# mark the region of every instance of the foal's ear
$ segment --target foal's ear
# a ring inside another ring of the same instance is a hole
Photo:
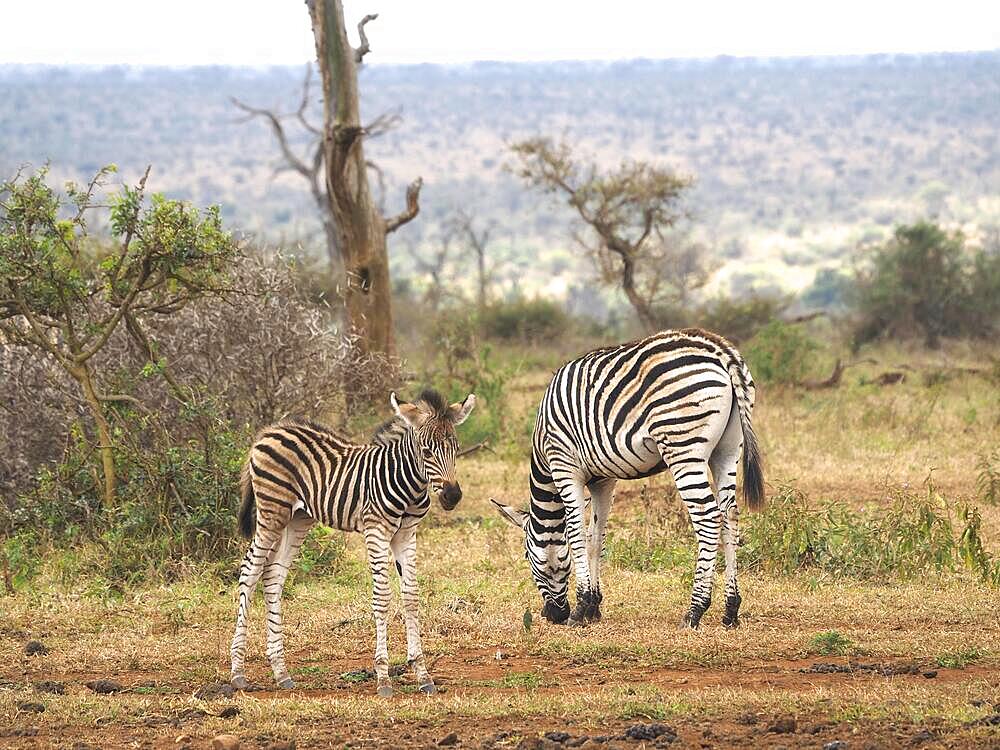
[[[449,406],[449,416],[454,425],[460,425],[465,421],[473,409],[476,403],[476,398],[474,394],[470,393],[463,402],[457,402]]]
[[[527,512],[516,509],[510,506],[501,504],[491,497],[490,501],[495,505],[502,516],[510,523],[526,531],[531,516]]]
[[[410,426],[415,428],[420,426],[426,417],[417,406],[411,403],[398,401],[395,392],[390,393],[390,402],[395,414],[406,422]]]

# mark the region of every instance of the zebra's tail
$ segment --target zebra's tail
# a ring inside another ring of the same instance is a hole
[[[256,517],[255,497],[250,474],[250,464],[248,460],[242,473],[241,480],[241,487],[242,501],[238,517],[239,530],[242,536],[247,539],[251,539],[255,533]]]
[[[760,510],[764,506],[765,498],[763,468],[758,442],[751,421],[753,402],[751,393],[752,383],[745,364],[739,360],[733,360],[728,367],[740,418],[743,437],[742,465],[743,471],[743,494],[746,505],[752,511]]]

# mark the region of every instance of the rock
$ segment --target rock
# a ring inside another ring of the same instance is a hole
[[[545,750],[547,745],[551,746],[551,743],[549,743],[536,736],[530,736],[522,739],[516,747],[516,750]]]
[[[455,732],[451,732],[437,742],[437,745],[441,747],[453,746],[459,743],[459,735]]]
[[[237,736],[229,734],[223,734],[217,736],[212,739],[212,750],[240,750],[240,740]]]
[[[51,652],[44,644],[36,640],[32,640],[27,643],[24,650],[25,654],[29,656],[42,655],[42,656],[47,655]]]
[[[924,729],[912,737],[910,744],[916,745],[935,740],[937,737],[935,733],[930,731],[931,730]]]
[[[41,692],[61,695],[65,694],[65,684],[60,682],[49,680],[44,680],[34,684],[34,686],[37,691]]]
[[[124,689],[121,684],[112,680],[100,679],[90,681],[85,683],[86,687],[99,694],[110,694],[120,692]]]
[[[938,674],[937,670],[927,670],[922,673],[925,678],[930,679],[936,678],[937,674]]]
[[[743,725],[750,726],[755,725],[760,721],[757,715],[753,713],[746,713],[741,715],[736,718],[736,723]]]
[[[659,723],[647,724],[637,724],[632,726],[627,729],[624,735],[627,739],[643,741],[655,740],[664,735],[670,735],[676,738],[676,732],[671,728],[665,725]]]
[[[844,750],[848,747],[848,743],[844,741],[839,740],[835,740],[830,742],[826,743],[822,746],[822,750]]]
[[[767,727],[767,731],[770,733],[784,734],[795,733],[797,728],[797,723],[795,719],[790,717],[782,717]]]
[[[569,740],[571,736],[569,733],[562,731],[550,731],[545,733],[544,737],[550,741],[562,744]]]
[[[275,741],[268,744],[265,748],[265,750],[295,750],[295,742],[291,740],[283,740],[279,741]]]
[[[232,718],[240,714],[240,709],[235,706],[226,706],[218,715],[219,718]]]
[[[577,747],[581,746],[589,740],[589,737],[585,735],[579,737],[573,738],[566,741],[565,744],[568,747]]]
[[[17,704],[17,710],[30,713],[41,713],[45,711],[45,707],[42,703],[34,702],[21,702]]]
[[[218,682],[219,683],[210,683],[203,686],[194,693],[195,698],[201,700],[211,700],[219,698],[230,698],[235,694],[235,689],[231,684]]]

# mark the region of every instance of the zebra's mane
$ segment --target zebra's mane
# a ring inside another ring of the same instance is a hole
[[[408,428],[406,422],[398,416],[394,416],[380,425],[374,432],[370,442],[379,445],[388,445],[399,441],[404,435]],[[439,392],[433,389],[424,389],[414,402],[423,406],[433,414],[436,419],[447,418],[449,406],[447,401]]]

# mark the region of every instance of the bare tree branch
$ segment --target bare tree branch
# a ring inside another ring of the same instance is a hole
[[[410,221],[416,217],[419,212],[419,195],[422,185],[422,178],[420,176],[408,186],[406,193],[406,209],[391,219],[386,220],[385,225],[385,233],[389,234]]]
[[[240,109],[248,113],[249,117],[261,116],[268,121],[277,140],[283,156],[291,169],[297,172],[308,179],[312,179],[312,171],[291,149],[287,140],[284,129],[278,116],[273,111],[252,107],[231,96],[232,103]]]
[[[359,64],[362,63],[363,58],[370,50],[369,42],[364,28],[366,24],[378,18],[378,14],[367,14],[358,24],[358,32],[361,44],[354,52],[355,58],[355,62]]]

